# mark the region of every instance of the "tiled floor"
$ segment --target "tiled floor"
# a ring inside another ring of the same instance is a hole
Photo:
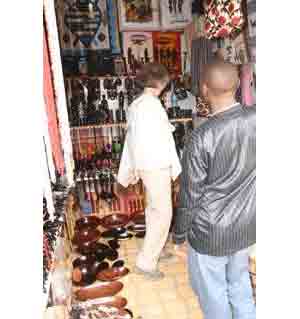
[[[189,285],[186,265],[181,260],[176,260],[172,262],[160,263],[160,270],[166,274],[165,278],[157,282],[149,281],[143,278],[143,276],[137,275],[132,272],[122,280],[124,284],[124,289],[119,293],[129,301],[127,307],[134,312],[134,318],[145,319],[173,319],[177,318],[184,319],[204,319],[197,300]],[[120,254],[130,269],[133,269],[135,259],[140,247],[143,243],[143,239],[134,239],[121,242]]]

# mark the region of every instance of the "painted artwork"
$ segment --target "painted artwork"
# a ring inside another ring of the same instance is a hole
[[[182,59],[181,52],[181,32],[153,32],[153,47],[154,61],[155,61],[164,65],[167,67],[170,73],[181,74],[182,68],[181,63]]]
[[[165,0],[160,2],[161,19],[162,29],[167,30],[184,29],[188,24],[192,22],[192,0]]]
[[[136,69],[142,64],[147,63],[153,60],[153,47],[152,32],[123,32],[123,45],[124,55],[126,58],[127,66],[129,73],[135,73]]]
[[[106,1],[100,0],[62,0],[60,1],[56,1],[56,7],[60,38],[61,46],[63,50],[84,49],[95,50],[106,49],[110,49],[110,42],[108,29],[107,6]]]
[[[157,0],[119,0],[119,10],[120,28],[122,31],[137,30],[155,30],[159,29],[160,22],[159,19],[159,8]]]

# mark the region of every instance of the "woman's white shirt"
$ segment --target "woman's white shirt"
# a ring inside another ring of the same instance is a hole
[[[177,178],[181,172],[181,165],[176,150],[174,139],[172,133],[175,129],[170,123],[168,119],[167,114],[158,98],[150,95],[143,94],[131,104],[128,114],[128,124],[124,147],[118,175],[118,179],[119,183],[126,187],[131,183],[137,182],[138,178],[138,170],[144,170],[148,171],[170,167],[173,180]]]

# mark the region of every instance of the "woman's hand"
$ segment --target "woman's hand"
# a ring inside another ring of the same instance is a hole
[[[181,259],[182,261],[186,262],[187,258],[187,249],[186,245],[174,245],[173,247],[174,255],[175,255]]]

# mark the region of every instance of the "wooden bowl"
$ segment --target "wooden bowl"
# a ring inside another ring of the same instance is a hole
[[[143,214],[137,214],[137,215],[133,217],[131,221],[135,224],[141,225],[145,225],[146,221],[145,223],[145,215]]]
[[[94,285],[83,288],[80,289],[75,292],[75,294],[78,300],[83,301],[90,299],[94,299],[99,298],[114,296],[122,290],[124,286],[121,282],[115,281],[113,282],[101,282]]]
[[[108,246],[98,242],[85,242],[87,243],[82,243],[78,245],[77,250],[80,253],[86,255],[93,254],[98,250],[104,249],[104,246],[108,248]]]
[[[137,232],[144,232],[146,231],[146,227],[145,224],[134,224],[128,227],[128,231],[136,233]]]
[[[127,304],[127,299],[123,297],[119,296],[113,296],[109,297],[106,297],[94,299],[89,301],[91,304],[100,306],[102,305],[114,307],[120,309],[124,308]]]
[[[115,250],[119,249],[120,247],[120,245],[117,239],[112,239],[114,240],[109,240],[108,243],[110,247],[111,248]]]
[[[124,267],[125,263],[123,260],[119,260],[117,261],[112,264],[112,268],[118,267],[119,268]]]
[[[80,304],[85,304],[90,303],[88,304],[90,305],[82,307],[84,308],[84,317],[91,316],[91,318],[98,318],[107,319],[111,318],[116,319],[132,319],[133,315],[131,311],[127,309],[119,308],[114,307],[101,304],[102,305],[92,304],[90,299],[88,302],[84,302]]]
[[[73,260],[72,265],[73,263],[73,268],[76,268],[82,265],[90,265],[96,262],[96,256],[94,255],[81,255],[81,256]]]
[[[92,284],[96,281],[96,275],[95,270],[91,267],[93,266],[89,265],[84,264],[77,267],[73,270],[72,275],[73,282],[75,285],[82,286],[88,286]]]
[[[125,276],[129,273],[129,269],[125,267],[112,267],[114,268],[109,268],[99,272],[96,276],[97,279],[103,281],[115,281]]]
[[[99,230],[95,229],[84,229],[84,230],[76,232],[73,238],[73,243],[78,246],[83,244],[84,243],[89,243],[96,242],[101,236],[101,234]]]
[[[122,234],[127,233],[127,232],[126,228],[122,227],[118,227],[116,228],[112,228],[102,233],[101,237],[106,238],[106,239],[111,238],[115,239],[119,237]]]
[[[99,218],[96,216],[88,216],[81,218],[76,221],[75,227],[75,231],[80,231],[87,228],[97,228],[100,224],[100,218]]]
[[[124,214],[121,214],[115,213],[106,216],[101,219],[101,226],[105,227],[103,228],[109,229],[126,226],[130,220],[128,216]]]

